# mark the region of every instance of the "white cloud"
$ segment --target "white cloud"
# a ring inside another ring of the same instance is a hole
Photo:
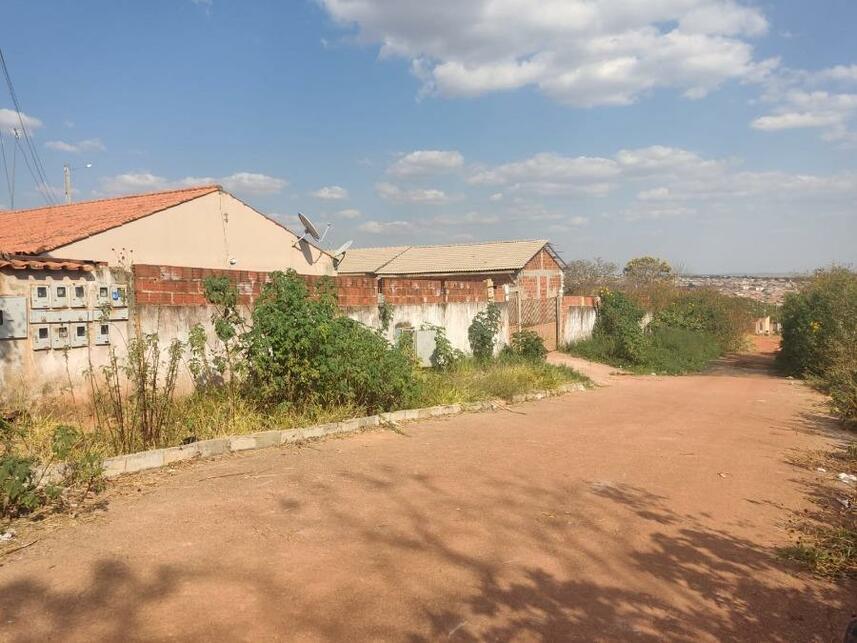
[[[70,153],[94,152],[105,151],[106,147],[99,138],[80,140],[76,143],[71,143],[60,140],[47,141],[45,144],[46,147],[59,151]]]
[[[405,190],[393,184],[385,182],[376,183],[376,192],[381,199],[396,203],[404,203],[437,205],[448,203],[451,199],[444,191],[437,189],[415,189]]]
[[[504,196],[503,192],[499,192],[493,194],[489,196],[489,200],[493,202],[498,202],[503,200]]]
[[[771,61],[756,62],[749,39],[765,33],[768,25],[760,9],[729,0],[654,0],[629,3],[612,0],[471,0],[465,3],[458,0],[319,0],[334,20],[347,28],[356,28],[358,41],[380,44],[381,57],[401,57],[410,60],[412,72],[423,84],[421,93],[448,96],[469,96],[533,86],[562,103],[579,106],[630,104],[649,91],[659,87],[674,87],[692,98],[699,98],[729,79],[758,80],[776,64]]]
[[[340,218],[345,219],[356,219],[361,217],[362,213],[359,209],[351,208],[347,208],[339,211],[335,214]]]
[[[643,201],[660,201],[670,199],[670,190],[666,187],[659,187],[641,191],[637,195],[637,199]]]
[[[343,200],[348,198],[348,191],[343,187],[336,185],[322,187],[312,193],[312,196],[319,199],[326,200]]]
[[[382,221],[370,220],[360,225],[358,229],[371,234],[386,234],[406,232],[413,229],[414,225],[412,222],[399,220],[389,221]]]
[[[464,160],[460,152],[453,150],[417,150],[400,157],[387,170],[389,174],[400,177],[424,176],[453,171],[463,166]]]
[[[506,186],[508,190],[528,192],[544,195],[567,194],[575,193],[599,196],[609,193],[610,187],[609,180],[618,175],[621,169],[615,160],[597,157],[568,157],[550,153],[540,153],[525,160],[477,170],[467,181],[473,185],[498,186]]]
[[[286,180],[259,173],[240,172],[220,178],[188,176],[177,180],[172,180],[147,172],[133,172],[100,179],[100,190],[96,191],[98,195],[111,195],[162,190],[215,183],[221,185],[228,191],[246,195],[258,195],[278,193],[289,184]]]
[[[17,111],[5,108],[0,108],[0,130],[7,132],[12,132],[12,130],[21,128],[21,119],[25,127],[31,132],[43,126],[42,120],[26,114],[22,112],[20,121]]]
[[[499,216],[495,214],[486,214],[478,212],[467,212],[467,213],[455,215],[442,215],[435,217],[431,220],[431,224],[445,226],[472,225],[493,225],[499,223],[501,220]]]

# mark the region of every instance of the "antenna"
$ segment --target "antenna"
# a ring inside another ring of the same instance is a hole
[[[299,212],[298,217],[304,228],[304,233],[296,241],[293,245],[296,247],[309,236],[313,238],[315,241],[320,242],[324,240],[331,226],[332,225],[328,223],[323,234],[319,234],[318,230],[311,220],[305,215]]]
[[[350,248],[353,243],[353,240],[349,240],[344,243],[337,249],[331,253],[334,258],[335,259],[339,258],[346,253],[346,251]]]

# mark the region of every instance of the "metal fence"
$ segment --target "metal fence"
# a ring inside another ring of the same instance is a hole
[[[535,332],[542,338],[547,349],[552,351],[557,349],[559,330],[559,321],[558,316],[559,302],[557,297],[542,299],[522,299],[519,293],[511,293],[509,303],[509,312],[510,332],[514,333],[523,330],[529,330]]]

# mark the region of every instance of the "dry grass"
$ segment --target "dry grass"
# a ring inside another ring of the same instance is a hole
[[[846,576],[857,576],[857,485],[848,485],[836,479],[838,473],[857,475],[857,441],[852,441],[843,448],[834,452],[810,452],[791,459],[792,464],[812,470],[829,477],[820,485],[821,495],[816,502],[818,509],[811,517],[800,521],[793,526],[798,536],[795,544],[781,549],[779,553],[782,557],[800,562],[816,575],[831,578]]]

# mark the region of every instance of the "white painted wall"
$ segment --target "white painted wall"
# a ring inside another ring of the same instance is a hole
[[[395,341],[396,326],[407,326],[419,329],[424,323],[444,327],[448,338],[454,347],[469,354],[470,350],[468,335],[468,329],[473,319],[478,312],[487,308],[487,302],[453,303],[392,305],[393,316],[389,328],[385,335],[391,342]],[[377,307],[356,307],[345,310],[348,316],[373,328],[380,329],[380,321]],[[498,349],[508,343],[509,329],[507,303],[497,303],[501,310],[501,329],[498,335]]]
[[[575,306],[567,308],[562,331],[561,344],[569,344],[590,338],[596,321],[596,309],[591,307],[579,307]]]
[[[297,236],[226,192],[215,192],[53,250],[50,255],[60,258],[102,261],[112,266],[126,266],[130,263],[262,271],[294,269],[300,274],[331,275],[335,273],[332,258],[306,243],[297,248],[293,247]],[[230,263],[230,258],[236,259],[235,265]]]

